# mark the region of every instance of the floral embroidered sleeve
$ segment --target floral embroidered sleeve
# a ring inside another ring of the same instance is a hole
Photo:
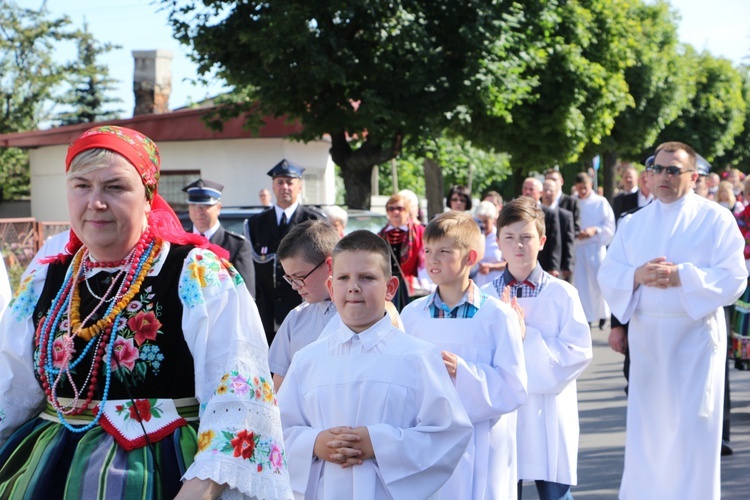
[[[201,409],[198,453],[183,479],[208,479],[230,486],[222,498],[242,495],[279,499],[292,498],[284,452],[280,416],[268,366],[267,352],[268,348],[256,306],[245,286],[234,277],[235,269],[225,266],[211,251],[194,249],[185,261],[179,285],[179,293],[184,308],[183,331],[194,358],[196,393]]]
[[[0,321],[0,446],[4,443],[16,428],[39,413],[44,402],[44,394],[35,377],[33,366],[33,346],[34,328],[32,316],[43,287],[46,276],[47,267],[34,262],[24,274],[17,293]]]

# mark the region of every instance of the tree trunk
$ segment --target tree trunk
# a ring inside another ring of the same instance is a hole
[[[527,176],[524,173],[524,168],[520,165],[515,164],[511,168],[511,178],[509,179],[512,186],[512,190],[509,194],[508,200],[511,200],[520,196],[521,196],[522,192],[523,183]]]
[[[385,162],[398,155],[401,149],[402,135],[396,135],[388,148],[373,144],[370,140],[365,140],[359,149],[353,150],[348,142],[345,131],[331,134],[332,145],[330,149],[330,153],[333,160],[340,167],[345,189],[345,202],[348,208],[369,209],[371,200],[371,173],[374,166]]]
[[[427,210],[428,208],[427,220],[444,211],[444,182],[442,170],[436,160],[431,158],[425,158],[423,162],[423,168],[425,183],[425,193],[427,201]]]
[[[617,174],[616,167],[618,156],[617,151],[608,151],[603,154],[601,168],[603,168],[603,184],[604,196],[611,204],[615,193],[616,181]]]

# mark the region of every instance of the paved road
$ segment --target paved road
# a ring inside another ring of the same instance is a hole
[[[624,458],[626,399],[623,389],[625,380],[622,374],[622,355],[611,351],[607,343],[608,330],[605,326],[604,332],[595,327],[592,331],[594,350],[594,360],[578,381],[579,413],[581,432],[578,467],[579,481],[572,491],[575,499],[615,499],[619,488]],[[734,450],[734,455],[722,458],[722,498],[750,498],[747,476],[750,465],[750,372],[734,370],[733,366],[730,370],[730,382],[732,401],[731,443]],[[532,483],[525,483],[523,500],[537,500],[538,496]]]

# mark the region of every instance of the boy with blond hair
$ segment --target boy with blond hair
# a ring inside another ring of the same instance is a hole
[[[407,333],[437,345],[442,351],[445,369],[450,376],[474,427],[472,440],[451,478],[439,491],[438,498],[455,499],[515,498],[517,490],[515,431],[515,410],[526,400],[526,372],[522,347],[522,334],[516,313],[507,305],[481,291],[468,276],[472,266],[481,258],[484,248],[484,238],[472,216],[463,212],[452,211],[439,215],[429,223],[424,233],[425,259],[426,269],[437,288],[435,292],[410,304],[402,313],[402,319]]]
[[[285,272],[283,277],[302,298],[304,302],[293,309],[285,318],[276,334],[269,351],[269,366],[272,373],[275,389],[279,389],[295,353],[318,338],[330,320],[336,316],[336,309],[329,295],[327,284],[330,274],[332,251],[340,238],[337,230],[328,222],[320,220],[309,220],[293,227],[280,243],[276,253]]]
[[[386,242],[370,231],[359,230],[347,235],[337,245],[332,254],[332,279],[327,286],[340,316],[335,331],[305,347],[295,355],[278,396],[292,487],[297,498],[344,499],[429,498],[448,479],[465,450],[471,434],[471,423],[445,370],[439,351],[433,346],[407,335],[392,325],[385,306],[398,287],[398,279],[391,275],[389,250]]]
[[[525,362],[528,374],[528,399],[517,411],[518,476],[520,480],[534,480],[541,500],[571,500],[570,486],[577,482],[577,456],[579,431],[577,401],[576,379],[590,363],[592,356],[590,330],[576,289],[565,281],[558,279],[543,271],[537,260],[538,252],[545,242],[544,214],[532,198],[520,197],[505,206],[498,219],[498,241],[507,263],[504,273],[485,287],[484,291],[507,302],[515,302],[525,331],[524,344]],[[519,480],[519,499],[521,496],[521,484]]]

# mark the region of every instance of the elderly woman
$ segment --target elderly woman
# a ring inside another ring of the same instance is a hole
[[[388,242],[391,250],[393,274],[399,278],[399,289],[392,301],[399,312],[409,302],[410,298],[425,293],[425,286],[429,286],[424,269],[424,250],[422,238],[424,227],[413,220],[410,214],[411,203],[405,195],[399,193],[391,196],[386,203],[386,208],[388,223],[378,234]]]
[[[159,155],[155,143],[135,130],[105,125],[85,132],[69,148],[66,160],[66,185],[71,231],[65,253],[32,264],[0,326],[0,476],[0,496],[32,498],[204,498],[226,497],[291,498],[280,420],[267,363],[267,347],[258,312],[238,273],[225,260],[227,253],[198,236],[183,232],[174,213],[157,193]]]
[[[485,250],[483,259],[478,262],[476,272],[472,277],[473,281],[480,287],[491,282],[501,275],[507,264],[502,257],[502,253],[499,248],[496,231],[497,211],[495,205],[489,201],[481,201],[475,210],[474,216],[479,223],[485,237]]]
[[[448,210],[463,211],[470,211],[472,207],[471,191],[466,187],[461,185],[453,185],[450,189],[446,199],[446,205]]]
[[[339,238],[345,236],[345,229],[348,222],[348,213],[342,208],[336,205],[323,207],[323,211],[328,218],[329,221],[339,234]]]

